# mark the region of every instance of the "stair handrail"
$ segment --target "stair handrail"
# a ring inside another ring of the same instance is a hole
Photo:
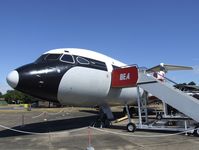
[[[154,74],[155,73],[162,77],[168,81],[174,84],[174,85],[178,85],[178,83],[172,80],[167,77],[161,75],[161,74],[154,70],[150,70],[152,74],[153,73]],[[143,66],[144,67],[139,67],[139,69],[138,67],[139,71],[143,71],[145,73],[149,73],[147,72],[148,68]]]

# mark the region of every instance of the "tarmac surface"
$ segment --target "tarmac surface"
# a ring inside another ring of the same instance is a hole
[[[183,134],[179,135],[174,133],[167,133],[144,131],[136,131],[135,133],[131,133],[127,132],[125,128],[126,122],[118,123],[113,123],[110,129],[100,129],[102,128],[92,129],[94,128],[88,129],[88,127],[97,117],[97,111],[93,109],[81,108],[75,108],[67,107],[69,108],[49,109],[32,109],[32,111],[28,111],[21,109],[17,110],[17,109],[10,110],[12,109],[0,109],[0,149],[5,150],[52,150],[86,150],[89,144],[89,138],[92,147],[96,150],[167,150],[173,149],[178,150],[199,150],[199,137],[187,136]],[[118,110],[114,111],[118,117],[120,114]],[[25,133],[21,132],[25,131]]]

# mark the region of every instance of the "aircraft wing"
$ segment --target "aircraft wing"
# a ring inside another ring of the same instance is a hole
[[[164,67],[166,71],[172,71],[187,70],[193,70],[193,68],[188,66],[180,66],[176,65],[162,64],[161,62],[161,64],[146,70],[146,72],[150,73],[155,72],[156,72],[160,71],[162,67]]]

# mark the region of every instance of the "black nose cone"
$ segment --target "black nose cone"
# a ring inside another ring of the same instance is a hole
[[[18,72],[18,77],[19,75],[18,82],[16,89],[25,93],[44,100],[51,101],[56,101],[57,103],[57,95],[59,84],[64,73],[64,72],[61,66],[59,69],[55,63],[54,67],[52,64],[50,67],[46,64],[38,64],[33,63],[26,65],[16,69],[16,72],[10,75],[11,76],[17,76],[17,72]],[[17,78],[16,81],[14,79],[12,83],[17,82]],[[15,84],[12,85],[15,86]]]

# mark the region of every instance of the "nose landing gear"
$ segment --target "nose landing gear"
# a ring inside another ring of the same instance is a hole
[[[103,127],[108,128],[113,124],[111,124],[111,120],[115,119],[114,118],[114,117],[110,108],[108,105],[102,105],[104,106],[100,106],[99,112],[99,116],[93,124],[92,122],[92,126],[96,127],[105,128]]]

